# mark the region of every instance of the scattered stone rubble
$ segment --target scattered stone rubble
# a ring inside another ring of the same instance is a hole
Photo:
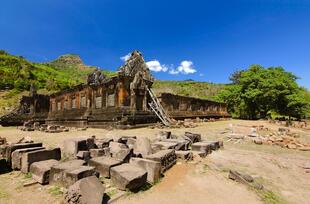
[[[200,124],[198,123],[209,122],[213,122],[218,121],[229,120],[229,118],[217,118],[219,119],[211,118],[208,119],[206,118],[201,119],[203,118],[196,117],[198,118],[190,119],[192,118],[187,118],[183,120],[178,120],[171,118],[172,122],[169,127],[172,128],[194,128],[198,126]],[[149,127],[151,128],[164,128],[167,126],[165,126],[161,123],[158,123]]]
[[[293,149],[297,149],[303,151],[310,151],[310,144],[304,143],[297,139],[300,136],[296,133],[291,132],[289,128],[279,128],[278,131],[271,132],[268,134],[263,135],[263,134],[252,140],[255,144],[259,144],[275,145],[279,146],[283,148]]]
[[[19,129],[23,131],[40,131],[42,132],[53,133],[68,132],[69,130],[70,129],[64,126],[57,125],[53,125],[41,124],[37,122],[27,121],[19,128]]]
[[[279,146],[283,148],[294,149],[304,151],[310,151],[310,144],[297,139],[301,136],[296,132],[292,132],[291,128],[285,127],[279,127],[277,131],[270,130],[262,125],[260,126],[254,126],[250,127],[248,126],[234,125],[230,124],[230,134],[226,137],[228,137],[227,143],[229,141],[233,141],[237,143],[246,139],[252,140],[255,144],[260,145],[275,145]]]
[[[293,121],[289,122],[288,120],[268,120],[269,122],[270,123],[279,125],[288,127],[290,126],[296,128],[309,128],[308,123],[307,121]]]
[[[64,141],[63,149],[58,148],[50,149],[45,148],[42,143],[33,142],[31,139],[23,139],[18,143],[1,145],[1,149],[7,165],[12,169],[19,170],[24,173],[31,172],[33,180],[41,184],[47,184],[56,185],[67,189],[64,194],[64,198],[66,202],[71,204],[82,203],[103,203],[110,199],[107,194],[105,186],[108,179],[115,188],[121,191],[136,191],[147,184],[154,184],[162,177],[163,173],[176,164],[178,159],[186,161],[193,159],[194,155],[198,155],[204,157],[213,151],[218,149],[224,144],[219,141],[203,141],[200,134],[186,132],[181,136],[177,136],[165,131],[161,131],[153,141],[146,137],[116,136],[109,138],[98,139],[94,136],[89,138],[72,138]],[[63,161],[61,161],[61,155],[63,155]]]

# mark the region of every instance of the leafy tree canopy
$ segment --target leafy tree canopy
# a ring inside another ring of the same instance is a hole
[[[300,118],[305,117],[309,108],[309,93],[306,89],[299,87],[296,81],[298,79],[292,72],[287,72],[281,67],[273,67],[265,68],[259,65],[252,65],[247,70],[237,71],[231,75],[230,80],[233,82],[218,94],[218,99],[227,103],[229,111],[234,115],[241,118],[248,119],[266,118],[271,110],[280,114]]]

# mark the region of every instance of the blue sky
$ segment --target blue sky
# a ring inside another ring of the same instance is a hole
[[[0,49],[4,49],[13,54],[21,55],[32,61],[42,62],[52,60],[62,54],[71,53],[79,54],[87,65],[93,65],[112,70],[116,70],[123,62],[120,58],[136,49],[140,50],[153,69],[155,77],[159,79],[181,80],[188,79],[218,83],[226,83],[230,74],[235,70],[245,68],[252,64],[260,64],[264,66],[281,66],[301,77],[298,83],[310,89],[310,1],[290,0],[248,0],[186,1],[180,0],[176,1],[160,0],[153,1],[139,0],[131,1],[109,0],[11,0],[1,2],[0,11]]]

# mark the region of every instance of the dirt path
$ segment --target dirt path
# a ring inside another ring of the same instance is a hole
[[[180,164],[175,166],[169,170],[161,182],[148,191],[136,194],[137,195],[131,195],[120,200],[116,203],[123,204],[129,204],[133,203],[150,204],[166,203],[173,204],[189,204],[194,203],[196,204],[211,203],[217,204],[228,203],[250,204],[261,203],[259,199],[254,192],[249,191],[245,186],[239,185],[237,183],[230,181],[221,174],[210,172],[205,173],[200,171],[199,170],[196,165]],[[200,170],[204,170],[200,168]]]

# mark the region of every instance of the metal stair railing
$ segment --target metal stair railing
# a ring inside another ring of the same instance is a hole
[[[162,122],[165,126],[170,126],[171,122],[172,122],[170,118],[163,108],[159,100],[155,95],[151,89],[147,87],[147,90],[150,96],[151,96],[152,102],[149,103],[149,105],[152,110]]]

